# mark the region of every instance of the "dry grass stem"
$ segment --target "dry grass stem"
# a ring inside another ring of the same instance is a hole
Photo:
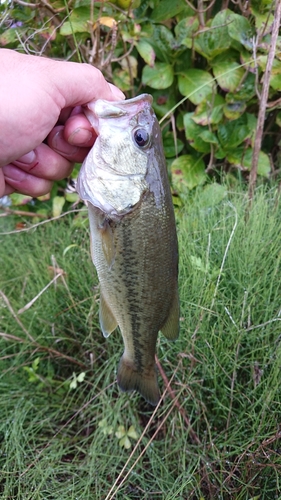
[[[252,164],[249,179],[249,190],[248,192],[250,205],[253,198],[256,183],[259,155],[261,148],[265,117],[267,105],[270,82],[271,72],[276,51],[276,47],[279,33],[281,14],[281,0],[276,0],[275,5],[274,20],[273,24],[270,48],[268,54],[267,62],[265,72],[263,78],[262,90],[261,92],[259,109],[253,153]]]

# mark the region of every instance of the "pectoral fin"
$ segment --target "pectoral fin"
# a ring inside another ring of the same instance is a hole
[[[178,291],[176,291],[169,315],[165,323],[161,329],[161,331],[166,338],[170,340],[174,340],[177,339],[179,332],[179,300]]]
[[[104,337],[108,337],[116,328],[118,325],[110,308],[103,297],[102,293],[100,298],[99,319],[102,332]]]
[[[115,259],[115,255],[114,236],[113,231],[110,225],[108,220],[105,219],[99,229],[100,229],[102,238],[102,247],[105,258],[110,269],[114,263]]]

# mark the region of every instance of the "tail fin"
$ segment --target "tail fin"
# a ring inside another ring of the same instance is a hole
[[[145,399],[149,403],[155,406],[159,403],[160,395],[157,380],[155,366],[152,366],[150,370],[146,370],[145,373],[137,371],[136,367],[132,364],[127,362],[124,358],[124,356],[122,356],[119,363],[117,374],[117,381],[119,386],[121,390],[126,392],[135,390],[141,394]]]

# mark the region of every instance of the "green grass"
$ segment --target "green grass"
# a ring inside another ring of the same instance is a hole
[[[229,193],[221,203],[210,206],[199,190],[191,195],[186,206],[177,213],[180,254],[181,334],[174,344],[159,336],[158,358],[172,389],[156,411],[135,394],[121,394],[116,384],[116,369],[122,350],[122,337],[116,332],[105,340],[100,333],[97,319],[99,293],[95,272],[89,256],[89,237],[87,229],[76,225],[70,217],[50,222],[28,232],[0,236],[0,346],[0,497],[4,499],[80,500],[93,499],[235,499],[281,499],[281,396],[280,377],[281,355],[281,316],[280,251],[281,213],[276,190],[258,190],[249,217],[245,222],[247,199],[243,191]],[[132,449],[121,448],[115,433],[121,424],[128,429],[132,424],[140,437],[139,441],[131,439]],[[55,263],[65,274],[40,295],[30,308],[18,314],[53,278],[50,267]],[[13,218],[0,218],[2,232],[13,228]],[[69,387],[74,375],[86,374],[75,390]],[[161,390],[165,389],[164,378],[159,374]]]

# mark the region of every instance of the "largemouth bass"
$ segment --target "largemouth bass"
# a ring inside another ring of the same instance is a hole
[[[156,405],[160,398],[155,366],[156,343],[159,330],[169,339],[176,339],[179,331],[178,250],[175,220],[159,125],[152,109],[152,97],[146,93],[132,99],[115,102],[99,100],[89,104],[85,112],[98,136],[92,149],[82,165],[77,186],[80,197],[88,202],[92,257],[100,283],[100,301],[99,318],[103,336],[108,337],[119,325],[125,348],[118,367],[117,378],[119,387],[124,391],[137,390],[151,405]]]

